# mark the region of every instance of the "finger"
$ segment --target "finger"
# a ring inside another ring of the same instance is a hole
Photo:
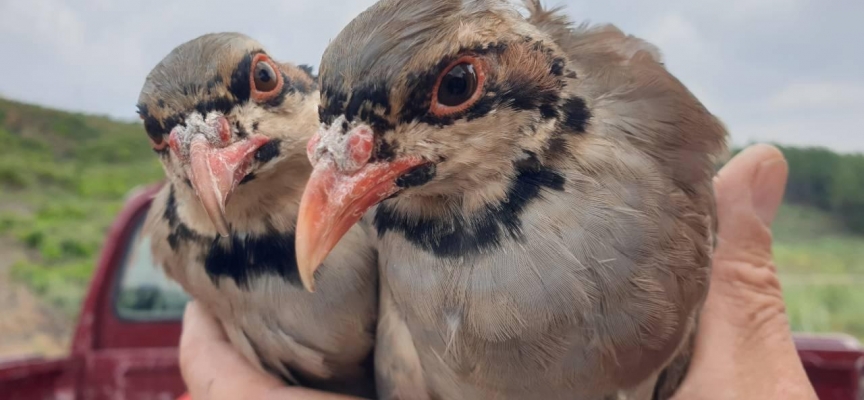
[[[789,167],[787,161],[780,154],[780,157],[767,159],[761,163],[751,186],[753,188],[752,199],[752,204],[757,215],[765,226],[770,228],[776,216],[784,196],[789,173]]]
[[[770,248],[771,244],[770,225],[773,221],[783,197],[788,171],[788,166],[781,152],[773,146],[757,145],[745,149],[734,158],[719,172],[715,182],[715,191],[717,198],[717,211],[719,226],[719,239],[739,250],[747,250],[750,254],[743,254],[748,257],[755,256],[770,258]]]
[[[734,158],[719,172],[715,182],[719,230],[718,243],[713,259],[710,288],[701,316],[695,351],[690,370],[679,392],[680,398],[711,398],[719,392],[704,389],[711,387],[719,389],[730,398],[813,398],[813,393],[794,346],[772,257],[770,228],[782,200],[788,172],[788,166],[781,152],[772,146],[756,145],[745,150]]]
[[[257,370],[238,352],[231,346],[217,321],[197,303],[193,301],[187,307],[184,316],[184,324],[180,344],[180,365],[182,375],[192,398],[196,400],[203,399],[222,400],[248,398],[263,398],[271,391],[283,385],[278,380]]]
[[[738,199],[750,195],[750,200],[761,220],[766,226],[770,226],[783,197],[788,170],[788,166],[782,152],[774,146],[761,144],[749,147],[740,153],[721,170],[715,180],[715,188],[718,194],[718,208],[725,208],[737,202],[748,203]]]
[[[204,340],[214,342],[228,342],[227,337],[216,319],[209,313],[196,301],[192,301],[188,303],[184,313],[183,322],[183,331],[181,337],[181,347],[184,340]]]
[[[180,347],[180,358],[181,372],[192,400],[260,399],[271,400],[351,400],[352,398],[296,387],[286,387],[275,378],[256,369],[230,344],[219,322],[197,302],[193,301],[188,304],[185,312]]]
[[[752,326],[764,319],[785,319],[785,310],[779,280],[777,276],[771,250],[772,241],[770,227],[781,203],[788,174],[788,166],[781,152],[774,147],[766,145],[757,145],[746,149],[733,159],[719,173],[715,183],[719,229],[719,238],[713,261],[711,288],[705,307],[705,313],[722,313],[726,322],[732,322],[739,326]]]

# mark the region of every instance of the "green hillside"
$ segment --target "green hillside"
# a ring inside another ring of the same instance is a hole
[[[849,232],[844,223],[829,214],[814,207],[787,204],[783,206],[773,229],[775,238],[774,255],[781,275],[786,303],[794,330],[817,332],[846,332],[864,339],[864,289],[864,237]]]
[[[67,313],[74,314],[91,275],[105,232],[122,205],[124,197],[132,188],[159,180],[163,173],[140,124],[115,122],[106,118],[56,111],[0,99],[0,217],[0,235],[12,238],[28,248],[29,259],[17,260],[11,274],[30,285],[36,292]]]
[[[161,179],[162,171],[139,124],[118,122],[104,118],[50,110],[0,99],[0,236],[13,240],[28,250],[28,259],[18,260],[13,269],[14,278],[25,283],[53,305],[72,315],[76,312],[92,271],[107,228],[121,207],[125,195],[134,187]],[[794,328],[809,331],[844,331],[864,338],[864,292],[853,288],[864,283],[864,236],[852,232],[864,232],[864,156],[839,156],[826,150],[783,148],[790,159],[792,174],[788,204],[782,208],[775,227],[775,251]]]

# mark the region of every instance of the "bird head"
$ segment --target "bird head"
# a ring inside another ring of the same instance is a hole
[[[518,160],[546,153],[560,131],[584,130],[589,113],[584,101],[565,92],[567,76],[573,74],[559,47],[506,2],[491,0],[382,0],[352,21],[327,48],[321,63],[321,104],[319,108],[321,127],[309,142],[308,151],[314,169],[301,201],[297,235],[297,262],[308,290],[313,288],[313,272],[345,232],[370,208],[385,200],[397,208],[412,208],[418,215],[433,215],[434,205],[447,202],[448,194],[459,193],[464,207],[478,207],[506,194],[508,178],[514,177]]]
[[[223,236],[228,236],[232,225],[226,215],[229,202],[255,204],[260,190],[242,190],[246,183],[271,186],[296,180],[295,184],[301,191],[310,168],[304,156],[306,143],[317,122],[315,111],[318,101],[314,79],[302,68],[277,62],[253,39],[237,33],[206,34],[172,50],[149,74],[140,95],[138,109],[153,148],[160,156],[168,177],[174,187],[190,189],[200,201],[216,232]],[[276,174],[277,167],[291,162],[294,174]]]

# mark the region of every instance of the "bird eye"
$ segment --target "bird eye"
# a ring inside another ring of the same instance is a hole
[[[257,101],[267,101],[279,93],[283,84],[282,80],[282,76],[275,64],[265,54],[258,54],[253,61],[253,66],[250,72],[250,79],[253,86],[252,97]]]
[[[446,74],[442,78],[438,91],[438,102],[449,107],[456,107],[468,101],[471,97],[476,89],[477,83],[477,77],[473,65],[466,63],[462,63],[455,66]]]
[[[275,89],[278,85],[277,77],[271,66],[266,62],[258,62],[254,72],[255,89],[260,92],[269,92]]]
[[[482,96],[485,77],[485,72],[480,61],[476,57],[467,56],[459,59],[452,63],[439,77],[434,90],[431,112],[436,115],[443,116],[461,112],[469,108]]]
[[[161,138],[155,139],[151,137],[150,139],[153,150],[157,152],[161,152],[165,150],[168,146],[167,142]]]

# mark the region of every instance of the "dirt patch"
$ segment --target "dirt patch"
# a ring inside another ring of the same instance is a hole
[[[20,217],[28,217],[34,215],[34,208],[31,202],[27,201],[27,193],[23,191],[14,189],[7,187],[0,187],[0,211],[0,215],[12,215]],[[0,237],[0,241],[5,238]]]
[[[21,202],[17,202],[5,200],[0,203],[0,213],[8,213],[17,215],[22,216],[29,216],[33,214],[33,212],[28,204]],[[0,256],[4,255],[0,252]],[[0,260],[0,264],[4,261]],[[2,251],[1,247],[0,251]]]
[[[68,318],[42,301],[26,287],[11,279],[10,270],[12,265],[26,257],[24,250],[11,240],[0,238],[0,359],[28,356],[42,356],[51,357],[64,355],[68,352],[73,322]]]

